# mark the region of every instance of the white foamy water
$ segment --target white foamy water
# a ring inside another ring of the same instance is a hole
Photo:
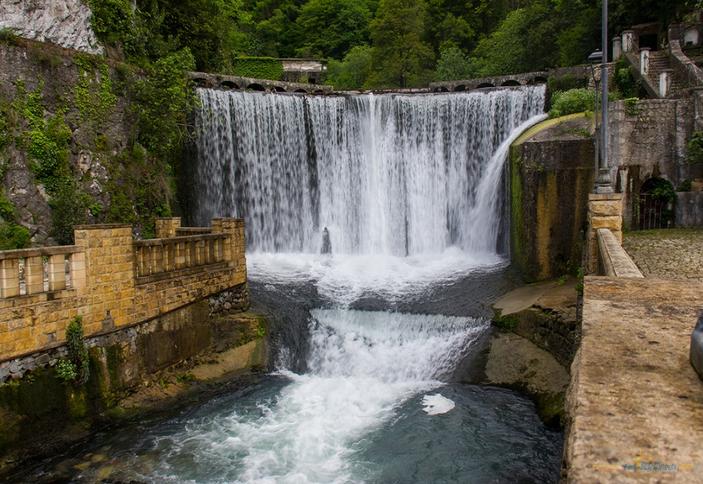
[[[445,397],[438,393],[431,395],[425,395],[422,401],[423,409],[427,414],[431,416],[445,414],[455,408],[455,404],[452,400]]]
[[[198,141],[195,200],[198,222],[205,224],[214,216],[238,216],[246,219],[248,248],[253,252],[320,253],[323,229],[327,226],[332,250],[334,254],[403,255],[438,254],[454,246],[470,255],[495,252],[501,230],[501,203],[505,191],[498,184],[503,164],[493,158],[501,145],[519,126],[544,111],[544,86],[494,91],[428,95],[301,96],[198,89],[202,107],[197,113]]]
[[[198,144],[195,200],[199,222],[207,223],[212,216],[243,216],[247,225],[249,278],[264,282],[295,282],[316,284],[319,293],[343,309],[368,291],[389,299],[424,290],[428,285],[456,280],[473,271],[498,269],[506,264],[500,238],[506,234],[502,176],[509,145],[518,134],[543,117],[544,86],[516,89],[426,96],[382,95],[308,97],[198,89],[202,107],[197,114]],[[158,445],[171,449],[156,473],[161,478],[185,479],[177,463],[188,456],[188,464],[217,477],[211,482],[300,483],[345,483],[363,480],[354,474],[353,456],[366,436],[393,420],[400,405],[419,394],[439,388],[489,327],[488,321],[466,318],[335,309],[312,311],[307,374],[301,375],[280,369],[291,382],[268,400],[259,402],[259,412],[232,411],[228,416],[190,424],[181,435],[167,437]],[[450,411],[454,403],[438,394],[425,396],[426,411],[432,415]],[[332,255],[320,255],[323,228],[328,227]]]
[[[157,479],[183,479],[177,463],[187,455],[197,460],[197,466],[213,471],[220,477],[209,480],[200,478],[199,482],[314,483],[335,483],[360,482],[353,474],[352,456],[360,439],[390,420],[402,403],[418,393],[436,388],[454,368],[459,360],[472,351],[472,346],[489,325],[486,321],[454,317],[340,310],[313,310],[312,315],[309,372],[304,375],[281,371],[291,382],[269,401],[259,403],[259,415],[231,413],[228,417],[189,424],[180,435],[171,435],[155,444],[170,451],[156,473]]]

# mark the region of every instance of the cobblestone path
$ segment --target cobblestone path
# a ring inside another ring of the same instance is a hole
[[[703,229],[666,229],[664,230],[636,231],[624,234],[623,246],[646,277],[673,279],[689,279],[703,281]]]

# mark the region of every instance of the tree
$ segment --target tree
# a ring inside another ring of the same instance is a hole
[[[328,69],[327,80],[337,89],[347,90],[358,89],[365,86],[370,75],[372,64],[372,48],[367,45],[354,46],[347,54],[342,62],[333,60],[329,62]]]
[[[431,76],[434,60],[434,54],[429,44],[424,40],[426,13],[426,6],[423,0],[380,0],[375,20],[370,25],[373,47],[373,71],[370,81],[371,85],[382,87],[409,87],[423,85]]]
[[[370,18],[370,13],[366,5],[355,0],[310,0],[302,9],[300,14],[296,21],[302,45],[297,51],[306,55],[329,57],[340,59],[354,46],[362,44],[368,40],[368,29]]]
[[[440,50],[440,57],[437,64],[435,79],[439,81],[447,81],[464,79],[468,79],[472,77],[474,73],[473,66],[468,58],[461,49],[452,43],[445,43]]]

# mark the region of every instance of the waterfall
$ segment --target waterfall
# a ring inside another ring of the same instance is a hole
[[[524,122],[543,112],[545,91],[541,86],[483,92],[419,95],[306,96],[198,89],[201,105],[196,115],[198,156],[195,180],[195,217],[204,225],[212,216],[236,216],[246,218],[248,248],[253,251],[320,253],[325,226],[334,253],[408,256],[440,252],[452,246],[467,252],[495,252],[500,227],[500,167],[491,161],[502,143]]]

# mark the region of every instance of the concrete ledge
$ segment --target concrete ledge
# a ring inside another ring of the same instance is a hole
[[[691,365],[689,351],[692,330],[703,308],[703,282],[587,277],[584,282],[583,323],[581,347],[572,366],[572,378],[567,400],[567,430],[564,453],[563,476],[568,483],[625,482],[700,482],[703,475],[703,383]]]
[[[598,244],[602,269],[605,275],[609,277],[640,278],[644,277],[636,265],[622,247],[612,232],[609,229],[601,228],[597,230]]]

